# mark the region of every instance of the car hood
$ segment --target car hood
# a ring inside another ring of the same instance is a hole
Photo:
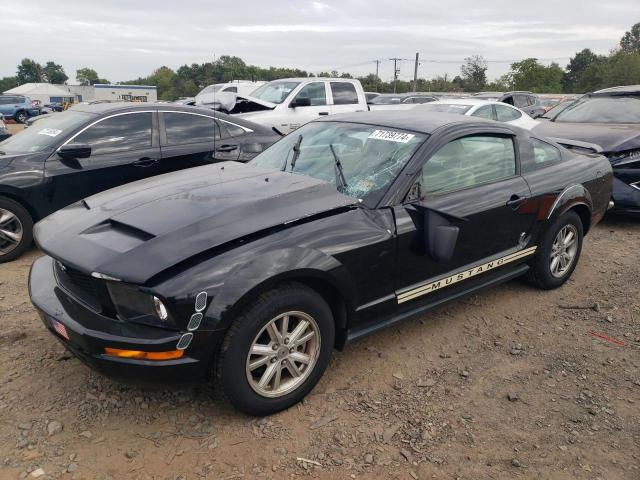
[[[130,283],[143,284],[162,271],[196,255],[270,228],[279,227],[304,218],[357,204],[359,200],[340,194],[332,185],[309,177],[264,169],[233,162],[222,163],[190,169],[136,182],[95,195],[55,213],[35,225],[34,234],[38,246],[46,253],[68,265],[86,272],[98,272]]]
[[[562,138],[598,144],[605,153],[612,152],[617,152],[640,148],[640,125],[622,124],[597,124],[557,122],[546,121],[541,123],[533,129],[534,133],[550,137]]]

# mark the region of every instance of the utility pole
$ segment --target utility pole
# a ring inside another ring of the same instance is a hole
[[[394,63],[394,78],[393,89],[393,93],[396,93],[396,89],[397,79],[399,73],[399,69],[397,67],[397,63],[398,61],[402,61],[404,59],[398,58],[390,58],[389,60],[393,61]]]
[[[419,52],[416,52],[415,58],[414,75],[413,88],[413,92],[417,92],[417,79],[419,60]]]
[[[374,60],[374,62],[376,65],[375,83],[375,87],[376,93],[378,89],[379,73],[379,68],[380,60]]]

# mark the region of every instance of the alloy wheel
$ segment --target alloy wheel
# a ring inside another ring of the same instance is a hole
[[[552,245],[550,257],[550,270],[552,275],[557,278],[564,276],[574,263],[578,249],[578,233],[576,227],[571,224],[567,224],[560,229],[556,236]]]
[[[23,227],[21,222],[17,216],[12,212],[6,209],[0,208],[0,255],[6,255],[15,249],[21,242],[23,235]]]
[[[314,318],[304,312],[290,311],[281,314],[269,321],[261,330],[252,342],[246,362],[246,373],[247,379],[252,389],[261,396],[272,398],[284,396],[298,388],[310,375],[313,370],[320,352],[321,341],[319,328]]]

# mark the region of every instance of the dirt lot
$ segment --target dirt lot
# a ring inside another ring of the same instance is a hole
[[[324,378],[303,404],[269,418],[252,418],[238,414],[206,387],[164,390],[139,389],[98,376],[69,355],[43,327],[29,303],[26,273],[39,252],[34,250],[20,260],[0,267],[0,478],[173,479],[235,479],[308,477],[336,479],[365,478],[430,479],[530,478],[541,479],[640,479],[640,265],[638,261],[640,221],[608,219],[587,237],[583,257],[571,281],[560,290],[540,293],[519,280],[487,291],[349,346],[345,352],[336,353]],[[592,330],[617,340],[619,344],[587,334]]]

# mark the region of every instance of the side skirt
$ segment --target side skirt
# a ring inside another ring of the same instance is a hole
[[[359,328],[349,329],[345,344],[360,339],[378,331],[392,326],[402,321],[413,318],[423,313],[436,307],[449,302],[469,295],[487,287],[497,285],[508,281],[524,274],[529,270],[529,265],[522,264],[511,270],[493,278],[482,284],[460,290],[448,297],[426,304],[422,305],[404,313],[387,319],[375,325],[369,325]]]

